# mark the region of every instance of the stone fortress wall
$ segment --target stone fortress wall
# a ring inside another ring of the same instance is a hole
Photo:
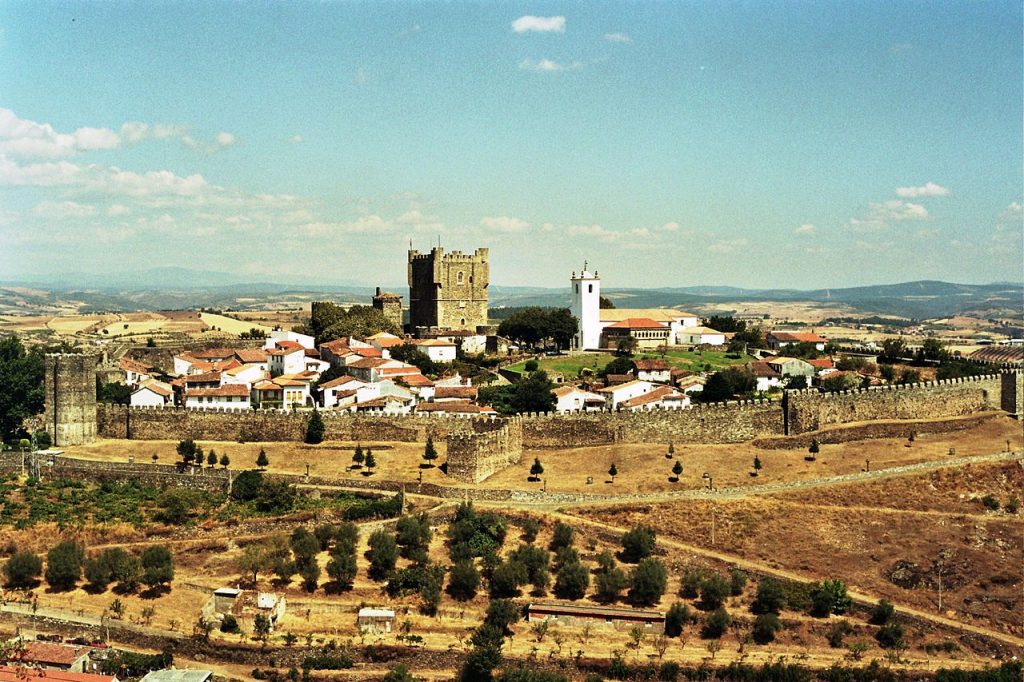
[[[461,481],[476,482],[505,467],[520,461],[523,448],[563,448],[625,443],[735,443],[763,437],[808,434],[835,425],[882,420],[916,420],[945,419],[999,410],[1018,416],[1024,403],[1024,373],[1005,369],[1001,374],[822,394],[813,390],[789,391],[781,401],[741,401],[671,410],[558,414],[527,414],[510,418],[425,414],[395,415],[322,412],[327,440],[423,442],[428,436],[447,441],[449,474]],[[137,408],[96,404],[92,382],[86,391],[85,374],[94,369],[95,360],[80,356],[51,356],[47,362],[47,428],[58,434],[58,445],[79,444],[100,437],[151,440],[299,441],[305,434],[309,412],[166,408]]]

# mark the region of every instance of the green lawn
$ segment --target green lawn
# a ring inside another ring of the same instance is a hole
[[[727,357],[726,352],[716,351],[695,352],[680,349],[667,351],[665,359],[670,366],[697,371],[707,369],[714,370],[725,366],[745,363],[754,359],[749,356]],[[568,378],[576,377],[582,368],[589,368],[596,371],[604,367],[615,356],[611,353],[595,352],[582,354],[545,357],[539,361],[540,369],[561,374]],[[512,371],[523,372],[525,362],[521,362],[506,368]],[[652,353],[638,353],[636,358],[658,358],[660,354]]]

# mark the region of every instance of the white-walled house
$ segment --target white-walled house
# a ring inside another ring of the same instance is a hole
[[[803,343],[813,344],[818,351],[824,351],[827,340],[812,332],[800,332],[772,331],[767,334],[766,339],[769,349],[775,351],[780,350],[788,346]]]
[[[151,367],[139,362],[123,356],[119,361],[119,368],[125,372],[125,384],[128,386],[135,386],[147,380],[154,378],[156,371]]]
[[[296,342],[304,348],[315,349],[315,341],[314,337],[290,331],[282,330],[273,330],[266,338],[264,348],[270,350],[279,345],[278,342]]]
[[[154,379],[150,379],[139,384],[130,396],[130,405],[134,407],[161,407],[169,405],[173,403],[174,395],[172,386]]]
[[[228,384],[213,388],[188,388],[185,393],[185,407],[190,408],[202,408],[219,407],[239,409],[250,409],[250,390],[246,385]]]
[[[282,375],[299,373],[305,370],[305,349],[300,346],[292,346],[284,348],[272,348],[267,351],[268,357],[268,368],[272,376],[276,377]]]
[[[599,411],[604,409],[606,405],[605,397],[595,392],[587,391],[575,386],[564,385],[551,390],[556,399],[556,412],[565,412]]]
[[[634,373],[636,378],[640,380],[666,384],[670,382],[671,376],[671,368],[665,360],[659,359],[650,359],[642,358],[633,361]]]
[[[391,349],[402,346],[406,343],[405,339],[399,336],[385,332],[380,332],[366,338],[365,341],[381,352],[382,357],[390,358],[390,353]]]
[[[752,362],[748,366],[756,380],[756,390],[759,392],[765,392],[774,389],[782,388],[784,383],[782,374],[766,362]]]
[[[680,392],[669,386],[660,385],[654,387],[648,392],[620,402],[617,409],[628,411],[646,411],[658,408],[669,409],[682,409],[690,406],[690,397],[684,393]]]
[[[417,349],[424,353],[434,362],[444,363],[456,361],[457,347],[454,342],[437,339],[423,339],[410,342],[417,347]]]
[[[653,384],[646,381],[634,380],[624,383],[599,389],[596,391],[605,397],[607,407],[614,409],[621,403],[649,392],[653,389]]]
[[[716,330],[702,326],[682,328],[677,336],[678,342],[682,345],[703,345],[718,346],[725,345],[726,341],[725,334]]]
[[[324,408],[345,407],[356,402],[359,390],[373,386],[352,376],[345,375],[321,384],[318,388],[321,394],[321,403]]]
[[[268,373],[257,364],[253,365],[245,365],[231,369],[221,373],[222,384],[240,384],[248,387],[265,378]]]
[[[684,343],[680,338],[680,333],[687,328],[700,326],[700,318],[691,313],[675,309],[661,308],[639,309],[614,308],[610,309],[600,309],[599,314],[601,329],[631,318],[642,318],[654,320],[668,326],[670,331],[668,341],[669,345],[678,345]]]

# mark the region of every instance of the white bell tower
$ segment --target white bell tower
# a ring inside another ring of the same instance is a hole
[[[574,271],[571,278],[571,314],[578,319],[578,330],[573,342],[574,350],[590,350],[599,348],[601,332],[600,313],[600,281],[597,272],[589,273],[586,261],[583,270],[578,274]]]

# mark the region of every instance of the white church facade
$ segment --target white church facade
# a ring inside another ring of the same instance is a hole
[[[573,342],[573,350],[595,350],[611,347],[605,333],[606,328],[642,320],[646,323],[652,321],[668,329],[667,345],[682,345],[687,343],[684,330],[700,326],[701,320],[694,314],[674,309],[663,308],[641,309],[614,308],[604,309],[600,307],[601,288],[598,273],[589,271],[587,262],[579,273],[573,272],[570,280],[571,314],[578,320],[578,329]]]

